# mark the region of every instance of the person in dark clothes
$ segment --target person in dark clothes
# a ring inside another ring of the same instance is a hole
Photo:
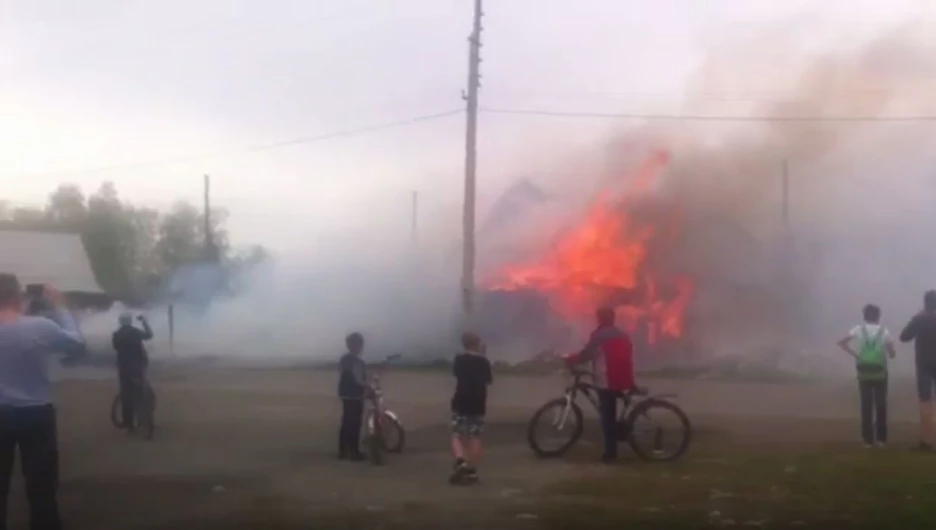
[[[934,386],[936,386],[936,291],[930,290],[924,294],[924,304],[923,310],[915,315],[908,323],[902,331],[899,338],[902,342],[914,342],[917,389],[920,406],[920,419],[921,439],[917,449],[924,451],[932,451],[933,445],[933,408]]]
[[[146,318],[142,315],[137,318],[143,327],[142,331],[133,326],[133,318],[131,314],[125,313],[119,316],[119,328],[112,334],[112,344],[117,354],[117,362],[120,392],[122,407],[122,426],[130,433],[134,433],[135,423],[134,415],[137,397],[142,393],[141,383],[148,365],[148,356],[143,342],[153,338],[153,332]]]
[[[43,296],[53,311],[52,318],[22,315],[21,286],[15,275],[0,273],[0,530],[7,530],[7,500],[15,456],[19,452],[26,494],[30,510],[30,529],[35,530],[60,530],[61,522],[57,498],[59,467],[57,439],[56,411],[53,405],[46,356],[51,353],[67,353],[84,348],[83,340],[73,319],[65,307],[62,295],[49,286],[43,287]]]
[[[855,327],[837,343],[839,347],[848,353],[855,359],[859,386],[861,421],[861,435],[866,447],[871,448],[874,444],[883,449],[887,441],[888,432],[887,423],[887,408],[888,381],[887,358],[893,359],[896,355],[893,340],[888,330],[881,323],[881,310],[877,305],[869,304],[863,308],[863,323]]]
[[[452,430],[451,448],[455,462],[450,482],[454,484],[465,481],[472,482],[477,480],[477,467],[480,463],[482,452],[482,436],[484,428],[484,419],[486,412],[487,388],[493,381],[491,364],[485,355],[485,348],[477,334],[465,332],[462,336],[462,352],[456,355],[453,364],[453,374],[456,380],[456,388],[451,400]]]
[[[361,357],[364,346],[364,337],[359,333],[355,332],[348,335],[345,340],[348,351],[341,358],[339,364],[339,376],[338,395],[342,402],[342,412],[339,436],[339,458],[344,460],[361,461],[366,458],[360,450],[360,438],[364,409],[364,400],[369,389],[367,382],[367,369],[365,361]]]

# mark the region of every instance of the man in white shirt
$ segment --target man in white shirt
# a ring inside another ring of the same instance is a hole
[[[864,322],[851,330],[848,335],[838,342],[838,346],[855,358],[861,405],[861,434],[866,447],[871,447],[875,442],[878,447],[883,447],[887,440],[887,404],[888,382],[887,359],[895,357],[894,341],[886,328],[880,324],[881,310],[877,305],[869,304],[863,308]]]

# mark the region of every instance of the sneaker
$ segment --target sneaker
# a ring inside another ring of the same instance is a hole
[[[365,461],[367,458],[365,454],[360,452],[355,452],[357,453],[352,453],[348,456],[348,460],[355,462],[358,462]]]
[[[875,444],[875,446],[879,449],[885,449],[886,447],[886,443],[881,441],[880,441]]]
[[[872,449],[873,447],[873,445],[869,443],[864,443],[864,448],[867,449]]]
[[[466,470],[465,470],[463,479],[467,482],[474,483],[478,481],[478,474],[477,470],[474,466],[468,465]]]
[[[932,445],[926,442],[920,441],[914,448],[915,451],[928,453],[933,451]]]
[[[460,462],[455,464],[452,474],[450,475],[449,482],[451,484],[458,484],[463,483],[464,479],[469,475],[470,467],[466,462]]]

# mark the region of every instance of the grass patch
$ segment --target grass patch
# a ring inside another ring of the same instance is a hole
[[[936,495],[936,455],[921,455],[902,450],[874,451],[850,450],[805,454],[761,455],[735,455],[722,458],[700,458],[672,465],[631,465],[615,468],[602,477],[567,480],[548,489],[539,511],[543,526],[552,529],[605,528],[721,528],[729,527],[818,529],[823,528],[936,528],[936,504],[931,501]]]

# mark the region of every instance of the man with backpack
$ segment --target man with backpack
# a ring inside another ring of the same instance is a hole
[[[888,382],[887,359],[896,357],[893,339],[886,328],[880,324],[881,310],[877,305],[869,304],[863,308],[863,323],[853,328],[848,335],[838,342],[838,346],[855,358],[858,378],[861,408],[861,433],[865,446],[869,448],[873,445],[883,448],[887,441],[887,404]]]

